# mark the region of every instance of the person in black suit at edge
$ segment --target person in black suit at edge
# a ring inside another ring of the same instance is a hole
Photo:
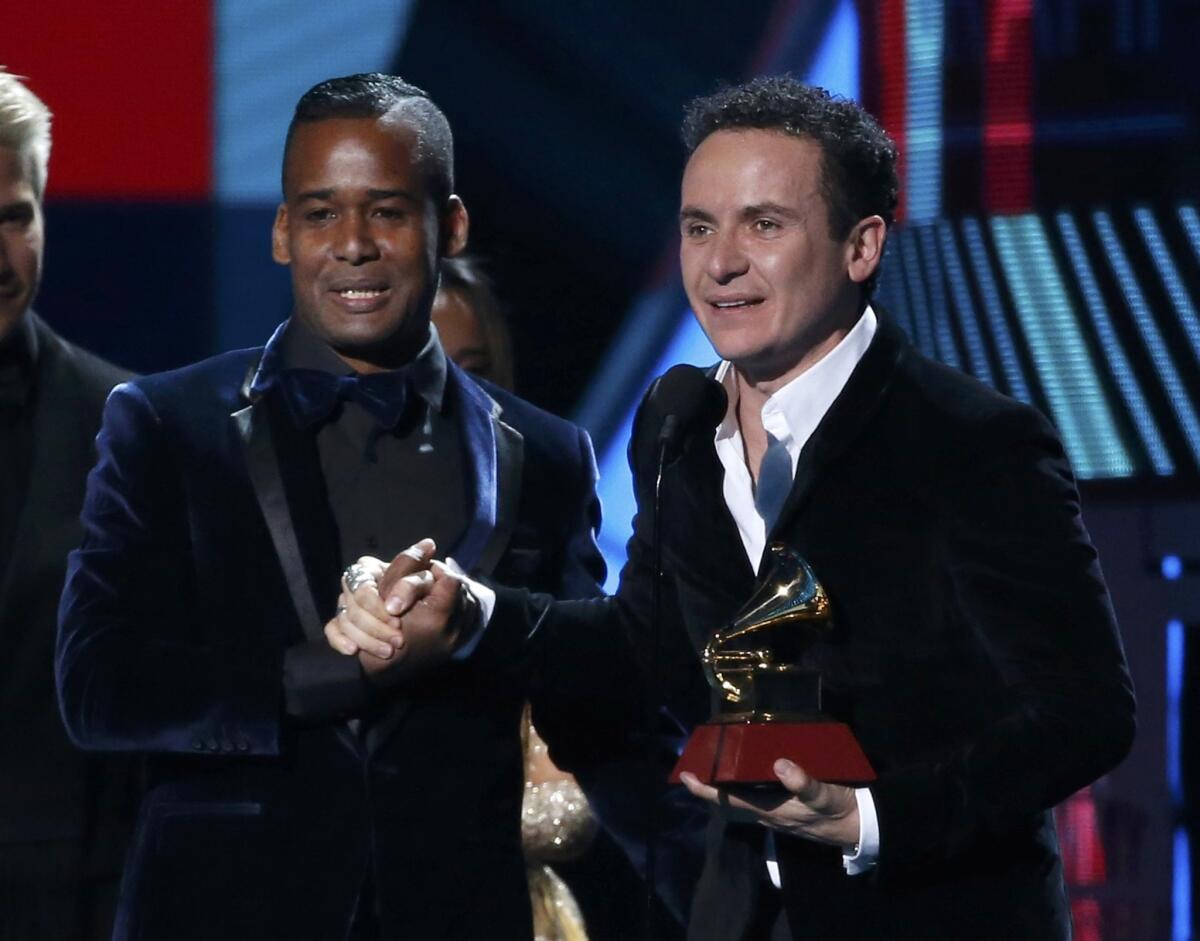
[[[696,690],[697,650],[751,595],[766,542],[783,541],[807,558],[829,595],[837,631],[805,656],[824,678],[826,712],[851,726],[879,777],[857,790],[813,779],[783,754],[774,768],[780,787],[771,792],[711,789],[691,777],[686,787],[713,805],[707,864],[690,914],[690,939],[1067,939],[1071,930],[1051,807],[1121,761],[1134,736],[1134,698],[1124,654],[1095,552],[1082,525],[1075,483],[1058,435],[1041,414],[919,354],[869,300],[898,198],[895,144],[860,107],[788,78],[763,78],[692,102],[683,129],[689,152],[680,211],[681,269],[692,308],[723,361],[713,374],[728,394],[729,408],[717,427],[696,432],[662,478],[666,697],[693,724],[708,712]],[[473,585],[472,593],[495,600],[486,634],[538,659],[553,651],[559,682],[570,683],[564,652],[579,654],[578,676],[616,660],[618,624],[630,639],[625,673],[650,636],[652,503],[657,437],[664,420],[650,394],[636,419],[630,453],[640,508],[617,595],[601,602],[556,602],[505,588]],[[348,615],[363,638],[389,635],[374,606],[353,604]],[[332,626],[330,642],[347,652],[354,644]],[[420,594],[398,592],[404,605]]]
[[[130,375],[65,341],[32,311],[44,249],[43,203],[51,142],[49,109],[15,76],[0,68],[0,633],[5,649],[0,671],[0,939],[107,939],[110,935],[121,864],[136,801],[136,776],[130,762],[82,755],[69,741],[58,711],[53,682],[55,615],[69,551],[77,544],[86,472],[95,457],[93,444],[107,392]]]
[[[593,454],[587,433],[463,372],[447,359],[430,320],[440,260],[464,249],[468,215],[453,187],[451,131],[444,116],[423,92],[393,76],[373,74],[331,79],[310,89],[298,103],[285,146],[282,202],[273,229],[273,255],[291,271],[295,311],[262,349],[235,352],[117,387],[107,404],[83,514],[84,537],[71,559],[60,611],[58,681],[63,714],[72,737],[85,748],[146,753],[149,781],[122,887],[116,939],[530,939],[533,930],[519,835],[524,764],[519,721],[530,690],[518,663],[502,659],[467,617],[457,637],[429,630],[463,593],[442,568],[412,575],[432,590],[427,602],[405,614],[405,642],[372,646],[357,660],[331,651],[320,631],[327,620],[338,623],[338,576],[346,562],[369,553],[386,557],[428,535],[469,572],[572,597],[596,596],[605,566],[593,540],[598,521]],[[352,563],[341,584],[364,594],[371,575]],[[433,546],[419,542],[402,564],[422,570]]]

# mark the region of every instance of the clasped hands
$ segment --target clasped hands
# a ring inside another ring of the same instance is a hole
[[[366,555],[355,563],[364,577],[351,587],[343,577],[337,613],[324,627],[325,638],[336,651],[349,656],[357,655],[366,677],[374,683],[388,684],[412,677],[448,661],[477,616],[477,606],[462,577],[445,564],[433,559],[436,547],[432,540],[424,539],[397,555],[390,564]]]
[[[373,557],[361,557],[356,564],[365,578],[352,587],[343,579],[337,615],[324,626],[325,637],[334,649],[348,656],[357,655],[368,680],[378,684],[390,684],[418,674],[447,661],[460,642],[465,629],[478,619],[478,606],[460,574],[433,558],[436,548],[432,540],[425,539],[396,556],[390,564]],[[715,788],[702,783],[690,773],[681,778],[693,795],[716,805],[732,819],[756,822],[780,831],[825,844],[850,847],[859,840],[859,812],[853,788],[819,781],[791,762],[781,758],[774,767],[783,789]]]

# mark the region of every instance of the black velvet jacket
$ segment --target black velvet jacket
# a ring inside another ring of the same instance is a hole
[[[1133,690],[1098,560],[1081,522],[1075,484],[1058,435],[1040,414],[914,352],[895,327],[882,318],[878,333],[844,389],[802,452],[793,488],[770,538],[791,544],[809,560],[831,599],[837,631],[808,655],[824,676],[826,711],[851,726],[880,777],[871,787],[878,814],[882,852],[871,874],[846,876],[838,850],[781,836],[777,842],[789,922],[797,939],[1066,939],[1069,917],[1050,808],[1121,761],[1135,732]],[[756,581],[722,497],[722,470],[709,435],[697,434],[663,479],[665,697],[689,724],[705,719],[708,704],[696,653],[748,598]],[[513,626],[512,643],[533,623],[533,641],[562,665],[576,658],[576,672],[590,676],[586,645],[610,649],[613,624],[619,620],[635,650],[644,650],[650,629],[653,467],[660,419],[643,404],[630,450],[640,507],[618,595],[604,602],[550,604],[545,600],[504,591],[497,614]],[[763,882],[763,828],[713,818],[707,864],[691,914],[689,938],[719,941],[742,938]]]

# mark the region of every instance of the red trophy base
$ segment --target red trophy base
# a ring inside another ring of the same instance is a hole
[[[680,773],[689,771],[706,784],[739,783],[743,784],[776,783],[778,779],[773,770],[774,762],[782,757],[792,760],[817,780],[848,784],[860,784],[874,780],[876,775],[849,727],[843,723],[820,721],[803,722],[745,722],[711,723],[696,727],[669,779],[671,783],[680,783]]]

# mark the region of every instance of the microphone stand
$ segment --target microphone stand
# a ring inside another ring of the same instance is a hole
[[[678,433],[678,418],[674,414],[666,416],[658,437],[659,443],[654,491],[652,548],[653,564],[651,644],[649,669],[650,693],[647,700],[646,731],[647,735],[646,752],[649,759],[645,799],[646,829],[646,863],[645,936],[648,941],[655,941],[656,901],[656,875],[658,824],[657,796],[658,788],[653,774],[656,758],[656,730],[659,718],[659,696],[662,685],[661,658],[662,583],[664,576],[662,561],[661,508],[661,484],[669,445]]]

